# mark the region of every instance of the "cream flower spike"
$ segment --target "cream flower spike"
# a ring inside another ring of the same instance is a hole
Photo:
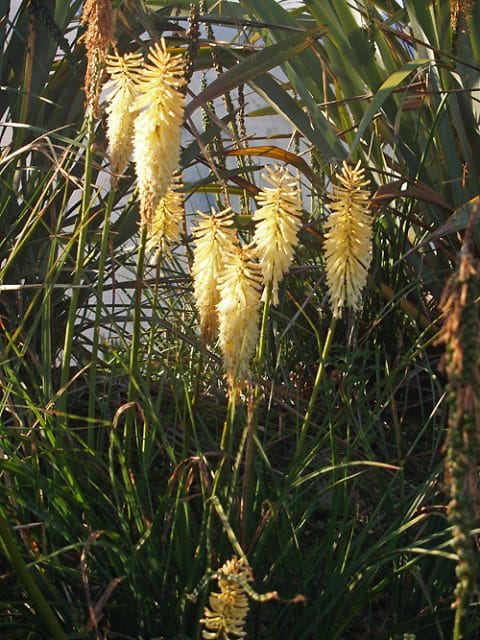
[[[148,227],[151,223],[160,200],[164,197],[171,182],[172,176],[178,167],[185,98],[182,89],[185,84],[185,66],[181,55],[172,56],[166,49],[165,42],[161,42],[151,47],[148,56],[148,61],[143,68],[138,81],[138,95],[132,108],[135,112],[141,110],[135,121],[134,132],[134,158],[139,190],[141,223]]]
[[[218,327],[217,306],[220,299],[219,288],[219,277],[222,272],[226,256],[232,252],[237,243],[235,230],[232,226],[233,222],[233,214],[229,208],[216,214],[212,208],[212,214],[208,215],[198,212],[201,219],[192,230],[195,242],[192,270],[194,285],[194,295],[200,318],[200,325],[202,340],[206,345],[212,340]]]
[[[237,247],[227,258],[220,280],[219,288],[220,292],[220,301],[217,307],[219,322],[219,341],[223,356],[225,374],[231,392],[243,386],[249,375],[249,364],[257,343],[259,334],[259,313],[261,281],[261,266],[253,261],[254,254],[252,246],[243,248]]]
[[[274,188],[264,188],[256,198],[260,207],[252,217],[256,224],[253,240],[257,247],[264,280],[265,288],[262,299],[266,297],[267,288],[271,283],[272,297],[272,304],[277,305],[279,301],[278,294],[279,284],[287,271],[292,261],[295,248],[298,244],[298,230],[301,223],[300,218],[301,214],[299,194],[297,182],[285,169],[278,165],[267,167],[264,177]]]
[[[205,607],[204,618],[199,621],[206,627],[202,632],[203,640],[233,640],[232,636],[242,638],[246,636],[244,629],[249,608],[248,599],[240,583],[227,578],[231,576],[236,577],[248,584],[253,578],[250,567],[245,564],[243,560],[234,557],[223,565],[219,571],[218,584],[220,590],[209,595],[209,608]]]
[[[369,191],[364,188],[369,185],[359,161],[353,169],[344,162],[341,173],[336,176],[339,184],[333,186],[333,193],[328,196],[332,201],[330,205],[331,213],[327,221],[324,247],[326,259],[326,275],[333,315],[340,318],[344,305],[358,310],[362,291],[367,281],[367,277],[372,255],[372,218],[368,211],[370,196]]]
[[[118,55],[107,56],[106,60],[107,64],[106,69],[110,76],[110,80],[105,85],[106,89],[111,89],[111,93],[107,97],[107,134],[112,175],[111,180],[114,185],[118,178],[124,171],[132,154],[133,144],[133,131],[135,115],[130,108],[136,94],[136,78],[143,63],[143,58],[140,54],[128,53],[122,56]]]
[[[165,257],[170,257],[172,246],[180,243],[184,219],[184,194],[178,190],[182,187],[179,175],[174,177],[171,184],[165,195],[160,201],[155,212],[151,225],[147,230],[147,250],[157,250],[159,254]]]

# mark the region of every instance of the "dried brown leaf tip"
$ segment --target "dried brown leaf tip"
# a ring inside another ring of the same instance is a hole
[[[98,116],[98,105],[102,83],[102,74],[109,45],[113,41],[114,27],[114,13],[111,0],[85,0],[81,19],[81,23],[87,25],[87,30],[83,37],[87,53],[87,67],[85,77],[85,89],[88,107],[92,115]]]

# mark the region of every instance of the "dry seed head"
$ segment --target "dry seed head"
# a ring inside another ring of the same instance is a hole
[[[151,227],[147,229],[147,250],[156,249],[161,256],[170,257],[172,246],[180,243],[184,219],[184,194],[177,190],[182,187],[179,176],[174,178],[164,197],[160,201],[155,212],[152,222]]]
[[[295,248],[298,244],[298,232],[301,212],[299,204],[299,195],[297,183],[285,169],[277,165],[268,168],[263,176],[274,188],[264,188],[257,197],[257,201],[260,206],[252,217],[256,223],[253,240],[257,247],[262,270],[265,287],[272,285],[272,304],[277,305],[279,301],[278,294],[278,286],[292,261]],[[262,300],[266,296],[266,288]]]
[[[135,120],[134,131],[134,158],[139,190],[141,222],[148,227],[152,222],[157,207],[167,190],[178,165],[185,100],[182,88],[185,84],[185,68],[181,56],[169,55],[163,40],[151,48],[148,55],[148,62],[143,68],[137,84],[138,94],[132,109],[140,112]]]
[[[249,607],[247,597],[240,583],[228,578],[233,577],[241,580],[246,583],[252,581],[252,571],[243,561],[235,557],[225,563],[219,571],[218,583],[219,592],[209,594],[209,606],[204,609],[204,617],[200,621],[205,627],[201,636],[206,640],[230,640],[231,636],[242,638],[246,636],[244,629]]]
[[[445,345],[443,364],[447,379],[446,391],[448,410],[447,452],[445,462],[445,484],[450,498],[447,510],[448,520],[452,528],[452,545],[457,555],[455,599],[455,626],[461,627],[463,614],[469,604],[477,583],[477,564],[473,543],[473,529],[478,516],[480,500],[478,489],[478,463],[480,459],[480,377],[478,367],[480,356],[480,322],[477,303],[480,289],[480,267],[473,258],[466,243],[462,249],[459,268],[447,282],[441,302],[441,307],[445,320],[437,342]]]
[[[110,80],[106,84],[106,89],[111,89],[111,93],[107,97],[108,104],[106,108],[107,116],[107,134],[112,175],[112,183],[116,183],[118,176],[122,174],[128,164],[133,148],[133,130],[135,114],[131,109],[132,102],[136,95],[136,78],[141,68],[143,61],[141,54],[131,54],[107,56],[106,60],[107,64],[106,69],[110,76]]]
[[[235,230],[232,226],[233,222],[233,214],[229,208],[219,212],[208,215],[198,212],[200,219],[197,224],[192,230],[195,242],[192,272],[196,305],[199,313],[202,340],[206,345],[212,340],[218,327],[217,310],[217,305],[220,299],[219,288],[219,277],[223,270],[225,259],[233,250],[237,243]]]
[[[114,14],[111,0],[85,0],[81,19],[81,23],[88,25],[84,38],[87,54],[87,67],[85,77],[85,89],[88,107],[93,115],[98,115],[98,105],[101,89],[101,78],[109,45],[113,41],[114,27]]]
[[[465,355],[464,344],[464,313],[469,295],[469,287],[474,279],[478,277],[478,268],[469,251],[463,251],[458,270],[447,283],[444,289],[440,303],[441,309],[444,315],[444,323],[435,344],[445,344],[447,351],[443,360],[443,365],[450,380],[460,380],[464,375],[464,359]],[[480,386],[480,381],[476,370],[475,380],[471,379],[472,371],[467,371],[467,378]],[[476,348],[480,350],[479,337],[477,337]]]
[[[198,3],[190,3],[189,22],[189,27],[186,34],[188,43],[186,55],[186,77],[189,82],[193,74],[195,61],[199,52],[200,44],[200,27],[199,20],[200,8]]]
[[[356,309],[360,306],[361,294],[367,280],[368,270],[371,262],[372,244],[372,219],[368,211],[370,196],[369,191],[364,188],[369,184],[364,175],[364,169],[360,167],[360,161],[353,169],[344,162],[341,173],[336,176],[339,184],[333,186],[333,194],[329,195],[331,213],[326,223],[325,243],[326,275],[332,309],[334,316],[341,317],[344,305]]]
[[[461,18],[466,22],[471,16],[474,6],[474,0],[451,0],[450,5],[451,27],[452,31],[456,30]]]
[[[253,261],[254,254],[251,247],[240,248],[236,247],[226,258],[223,272],[219,281],[220,301],[217,306],[219,322],[219,341],[223,356],[224,369],[230,392],[242,386],[249,379],[249,364],[257,343],[259,335],[259,312],[261,281],[261,266]]]

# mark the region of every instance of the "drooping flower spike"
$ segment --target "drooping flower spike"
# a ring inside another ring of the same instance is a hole
[[[217,306],[219,322],[219,341],[223,356],[224,369],[230,391],[241,388],[248,379],[249,375],[249,364],[258,341],[259,333],[259,318],[260,292],[262,281],[260,265],[253,261],[255,254],[252,247],[248,246],[244,248],[236,247],[227,257],[220,279],[220,301]]]
[[[138,80],[138,95],[132,107],[133,111],[141,111],[135,119],[134,132],[134,158],[139,190],[141,223],[148,227],[152,222],[158,204],[165,195],[178,166],[185,99],[182,88],[185,84],[185,67],[181,55],[172,55],[166,50],[165,41],[160,42],[151,47],[148,56],[148,62],[144,66]]]
[[[329,195],[331,213],[327,221],[324,247],[326,260],[326,276],[333,316],[341,317],[344,306],[359,309],[362,291],[367,281],[367,277],[372,255],[372,218],[368,210],[370,195],[366,188],[370,182],[365,179],[364,171],[359,162],[352,168],[344,161],[341,173],[337,174],[332,194]]]
[[[106,69],[110,76],[110,80],[106,83],[106,88],[112,90],[107,97],[107,134],[112,175],[112,183],[115,183],[118,178],[124,171],[132,154],[133,144],[133,129],[135,114],[131,109],[132,103],[136,95],[136,80],[143,63],[142,54],[128,53],[122,56],[118,55],[107,56],[107,64]]]
[[[300,219],[301,213],[298,186],[296,180],[290,175],[286,169],[278,165],[267,167],[264,177],[273,188],[264,187],[257,197],[257,201],[260,206],[251,218],[256,222],[253,240],[257,247],[265,286],[265,291],[261,299],[265,299],[267,289],[271,284],[272,304],[277,305],[279,301],[278,292],[279,284],[290,266],[298,241],[298,230],[301,223]]]
[[[200,220],[192,230],[195,242],[192,272],[196,305],[199,313],[202,342],[208,344],[213,338],[218,326],[217,305],[220,299],[219,286],[219,277],[223,270],[226,257],[231,254],[237,244],[236,233],[233,227],[233,214],[229,208],[217,213],[212,210],[211,216],[198,212]]]
[[[239,579],[246,583],[251,582],[253,578],[250,567],[241,559],[234,557],[220,568],[218,580],[219,592],[211,593],[209,597],[209,606],[204,609],[204,618],[199,621],[206,627],[202,632],[203,640],[233,640],[232,636],[242,638],[246,636],[244,629],[249,608],[248,600],[244,590],[239,582],[228,578],[231,577]]]

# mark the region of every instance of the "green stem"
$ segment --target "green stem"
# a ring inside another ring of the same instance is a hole
[[[130,355],[129,368],[129,377],[127,403],[134,403],[137,392],[137,386],[139,355],[141,338],[142,301],[143,289],[143,279],[147,234],[145,225],[142,225],[138,252],[137,265],[137,271],[135,291],[135,301],[133,327]],[[133,432],[134,417],[135,415],[133,410],[129,409],[125,422],[124,443],[126,468],[130,469],[132,456],[131,452]]]
[[[269,284],[266,290],[266,295],[263,308],[259,341],[256,359],[256,373],[258,378],[258,382],[255,387],[253,398],[249,397],[247,412],[247,422],[242,439],[242,447],[238,453],[239,457],[242,453],[244,445],[245,447],[245,457],[244,472],[242,484],[241,540],[244,545],[247,531],[247,517],[250,511],[249,506],[252,502],[253,476],[254,467],[253,460],[253,442],[258,423],[258,409],[261,397],[262,388],[260,383],[264,365],[266,346],[266,341],[271,295],[271,284]],[[232,495],[237,479],[234,473],[234,482],[232,482]]]
[[[18,123],[28,123],[28,115],[30,104],[31,89],[34,57],[37,32],[37,27],[36,20],[33,14],[28,15],[28,28],[22,79],[20,112],[18,118]],[[20,127],[14,130],[14,143],[13,148],[19,149],[23,145],[25,138],[26,128]],[[20,181],[22,173],[21,162],[19,162],[13,177],[12,184],[12,192],[20,192]]]
[[[271,284],[269,284],[266,290],[266,297],[264,302],[261,325],[259,343],[256,360],[257,370],[257,375],[260,376],[263,368],[265,354],[266,338],[267,327],[271,296]],[[256,397],[260,392],[260,386],[257,386],[256,391]]]
[[[146,379],[145,381],[147,393],[150,393],[150,381],[152,378],[152,365],[154,361],[154,350],[157,332],[157,327],[155,318],[154,316],[150,325],[148,343],[146,351]],[[159,252],[156,257],[156,262],[155,281],[152,288],[151,296],[151,305],[154,315],[159,306],[159,282],[161,275],[162,261],[164,258]]]
[[[236,403],[237,389],[235,388],[230,391],[227,409],[227,413],[222,433],[221,439],[220,448],[230,454],[233,442],[233,428],[235,417]]]
[[[42,620],[51,637],[55,640],[68,640],[50,606],[46,600],[28,569],[18,549],[7,520],[2,509],[0,507],[0,536],[9,557],[11,563],[17,575],[19,580],[29,595],[39,616]]]
[[[67,397],[66,388],[69,380],[71,359],[73,347],[73,340],[75,333],[75,322],[81,285],[84,269],[84,261],[90,210],[92,169],[93,161],[91,149],[94,132],[94,120],[92,116],[88,116],[87,123],[87,134],[85,158],[84,185],[82,199],[81,214],[79,224],[78,241],[74,275],[72,285],[72,291],[66,324],[60,382],[62,392],[58,404],[59,413],[64,415],[64,424],[67,424]]]
[[[336,325],[337,318],[333,316],[328,330],[323,349],[321,354],[313,389],[304,418],[297,448],[297,452],[300,452],[304,445],[313,413],[320,388],[325,368],[325,364],[328,357]]]
[[[89,418],[88,431],[88,442],[89,448],[93,449],[94,445],[94,420],[96,400],[98,353],[100,334],[101,316],[103,304],[103,295],[105,268],[108,252],[108,246],[110,227],[110,217],[114,201],[115,190],[112,185],[108,194],[106,205],[100,246],[100,250],[98,270],[98,277],[95,314],[91,353],[91,364],[89,374],[89,395],[88,414]]]
[[[462,640],[462,624],[463,608],[458,606],[455,611],[454,624],[452,640]]]

